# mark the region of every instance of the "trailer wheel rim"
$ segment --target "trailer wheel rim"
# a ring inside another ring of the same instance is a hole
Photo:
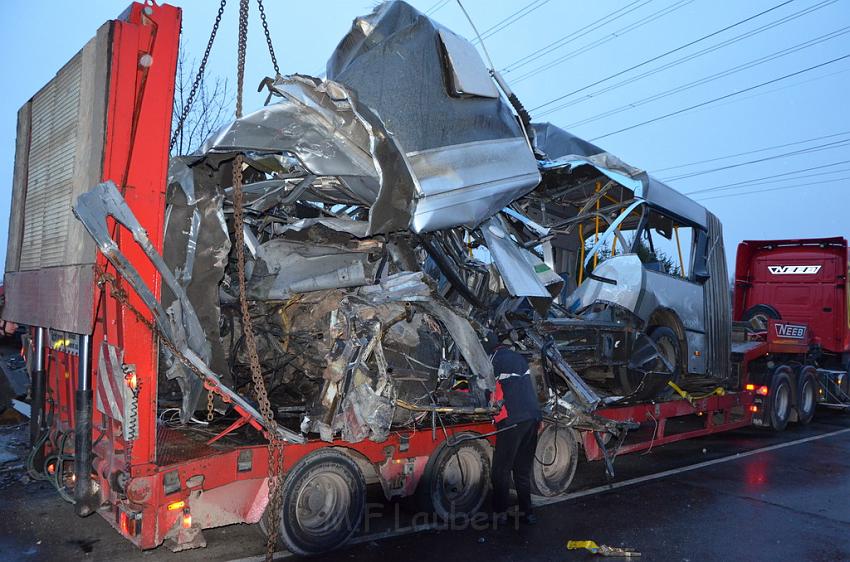
[[[542,452],[541,464],[542,471],[544,478],[547,483],[558,483],[565,478],[566,473],[569,471],[572,459],[566,443],[562,443],[559,451],[557,445],[557,435],[553,435],[546,445]]]
[[[316,475],[307,482],[299,492],[297,502],[296,515],[298,526],[306,532],[315,535],[322,535],[336,531],[349,512],[351,500],[347,483],[340,475],[329,473],[324,473]]]
[[[478,452],[470,448],[459,448],[445,463],[440,481],[440,490],[450,512],[454,510],[455,505],[465,505],[472,500],[479,492],[479,484],[482,477]]]

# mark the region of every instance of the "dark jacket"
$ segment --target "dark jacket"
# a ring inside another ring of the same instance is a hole
[[[495,352],[492,359],[496,381],[496,389],[493,399],[497,402],[503,399],[503,407],[495,419],[497,426],[502,427],[526,421],[540,421],[542,417],[535,387],[530,374],[528,363],[521,355],[506,347],[498,347]]]

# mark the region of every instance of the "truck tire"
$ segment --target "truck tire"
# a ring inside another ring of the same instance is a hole
[[[539,435],[533,468],[532,488],[535,494],[547,497],[552,497],[566,493],[573,479],[576,470],[578,455],[578,449],[576,435],[572,429],[561,427],[555,424],[546,426]]]
[[[366,490],[364,477],[356,462],[345,453],[331,449],[325,449],[314,453],[299,461],[286,476],[282,487],[281,514],[279,525],[279,538],[281,545],[297,555],[318,555],[338,548],[344,545],[359,527],[365,510]],[[268,533],[268,512],[261,521],[261,531]]]
[[[796,406],[798,422],[803,425],[810,423],[815,413],[817,402],[817,391],[818,385],[815,368],[811,366],[807,366],[802,368],[798,375],[797,400]]]
[[[621,387],[624,394],[636,400],[647,400],[657,398],[670,398],[674,390],[667,384],[668,380],[678,383],[682,370],[681,349],[679,340],[674,330],[666,326],[652,326],[647,329],[646,334],[664,355],[668,362],[674,366],[669,379],[656,375],[650,374],[646,375],[642,372],[630,369],[623,369],[620,378]],[[663,361],[656,359],[656,364],[651,369],[655,370],[664,370]]]
[[[767,330],[768,322],[769,319],[778,320],[782,319],[779,313],[773,306],[762,304],[757,304],[746,310],[742,316],[742,320],[749,323],[753,328],[759,331],[763,331]]]
[[[786,367],[779,367],[774,374],[771,381],[768,405],[767,420],[770,428],[777,432],[783,431],[786,427],[790,417],[793,393],[789,371],[791,370]]]
[[[434,514],[442,520],[451,521],[459,516],[475,514],[481,509],[489,489],[490,479],[490,458],[482,445],[474,441],[466,441],[452,447],[444,443],[429,459],[422,477],[417,487],[416,498],[420,509]]]

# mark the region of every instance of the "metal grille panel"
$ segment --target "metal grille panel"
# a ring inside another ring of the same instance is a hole
[[[53,266],[67,265],[66,246],[70,226],[73,182],[78,138],[82,60],[81,54],[77,54],[32,100],[32,118],[24,211],[25,215],[20,264],[20,271],[32,270]]]

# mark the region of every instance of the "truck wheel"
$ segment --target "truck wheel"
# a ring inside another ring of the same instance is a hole
[[[790,417],[792,398],[792,390],[791,381],[787,368],[779,368],[774,375],[771,382],[769,405],[769,425],[773,430],[778,432],[783,431],[786,427]]]
[[[534,493],[541,496],[550,497],[566,493],[574,476],[576,469],[578,454],[577,440],[575,434],[571,429],[554,425],[547,425],[539,435],[533,468],[533,474],[532,485]]]
[[[778,320],[782,319],[779,313],[773,306],[762,304],[757,304],[746,310],[743,315],[742,320],[749,323],[754,330],[761,331],[766,331],[768,326],[769,319]]]
[[[315,555],[331,551],[344,545],[359,527],[364,513],[366,493],[365,480],[355,461],[342,452],[331,450],[320,450],[298,462],[285,478],[282,490],[281,515],[279,523],[280,541],[285,548],[298,555]],[[265,534],[268,528],[268,513],[261,522],[261,528]]]
[[[817,402],[817,392],[818,384],[816,376],[816,369],[811,366],[806,366],[799,372],[798,379],[797,405],[796,407],[799,423],[804,425],[811,422],[816,410]]]
[[[479,511],[485,499],[489,486],[490,462],[489,457],[481,445],[472,441],[468,441],[452,447],[445,444],[432,456],[418,485],[416,494],[420,508],[424,511],[433,513],[442,520],[450,521],[461,515],[470,515]]]

